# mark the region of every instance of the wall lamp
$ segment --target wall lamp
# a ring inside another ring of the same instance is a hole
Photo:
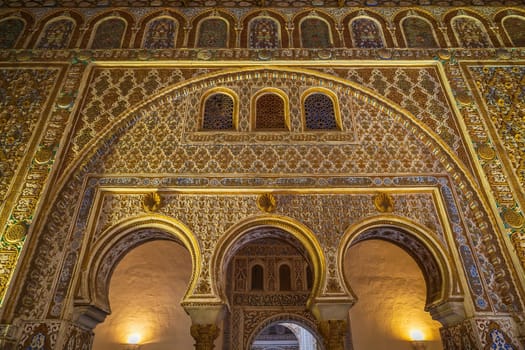
[[[414,350],[426,350],[426,343],[425,343],[423,334],[420,330],[416,329],[410,331],[410,338],[412,339],[411,343]]]

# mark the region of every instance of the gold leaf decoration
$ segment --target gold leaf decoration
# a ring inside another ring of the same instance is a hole
[[[25,223],[21,222],[20,222],[13,225],[9,226],[4,236],[5,240],[9,243],[15,243],[19,242],[25,238],[27,231],[27,227]]]
[[[72,107],[75,99],[74,98],[73,96],[69,95],[66,94],[58,98],[56,102],[58,108],[63,109],[68,109]]]
[[[276,209],[277,203],[276,199],[273,195],[269,193],[265,193],[258,196],[257,201],[257,205],[259,209],[263,211],[268,213],[272,212]]]
[[[467,106],[471,105],[472,103],[472,99],[466,92],[462,91],[461,91],[457,93],[456,98],[460,105]]]
[[[515,210],[508,208],[504,208],[502,212],[502,217],[503,219],[510,227],[515,228],[520,228],[524,225],[525,221],[525,219],[521,214],[516,212]]]
[[[143,198],[143,206],[144,210],[148,213],[154,213],[158,211],[160,209],[162,202],[161,196],[156,192],[150,192],[152,193],[147,193]]]
[[[486,144],[481,144],[477,146],[477,150],[478,154],[481,158],[486,160],[490,160],[494,159],[495,155],[495,151],[494,150],[490,145]]]
[[[48,147],[42,147],[36,152],[35,157],[35,161],[39,164],[44,164],[48,162],[52,158],[53,154],[52,149]]]
[[[451,58],[451,54],[450,51],[446,50],[447,49],[443,49],[438,51],[438,57],[442,60],[447,60]]]
[[[389,213],[393,211],[394,209],[394,202],[393,198],[390,194],[382,192],[380,192],[373,198],[373,202],[376,209],[380,212],[385,213]]]

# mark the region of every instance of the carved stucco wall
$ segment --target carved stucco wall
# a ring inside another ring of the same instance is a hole
[[[245,108],[250,89],[265,84],[264,69],[255,84],[250,72],[218,78],[221,67],[201,61],[200,68],[146,67],[158,59],[208,59],[194,52],[179,50],[149,53],[121,50],[80,53],[76,51],[1,51],[5,77],[26,64],[31,72],[43,65],[57,76],[51,85],[37,87],[49,100],[38,99],[20,108],[28,108],[29,131],[17,145],[17,157],[6,159],[10,173],[19,173],[19,179],[13,183],[13,175],[4,177],[7,200],[2,203],[1,224],[5,227],[3,239],[16,235],[16,244],[3,245],[4,291],[28,231],[30,237],[27,255],[34,273],[21,270],[20,279],[28,278],[24,288],[19,279],[12,291],[12,301],[4,313],[6,320],[18,315],[41,318],[64,315],[62,304],[67,295],[91,205],[98,186],[152,189],[165,185],[171,197],[173,188],[199,186],[221,189],[258,186],[262,189],[286,186],[307,188],[338,187],[395,188],[396,201],[404,201],[399,193],[419,187],[431,187],[439,190],[455,241],[446,242],[450,250],[455,243],[468,272],[473,265],[480,276],[471,276],[469,284],[476,307],[504,311],[521,309],[512,269],[506,267],[512,254],[506,254],[505,234],[510,234],[522,263],[525,258],[523,219],[519,205],[523,204],[521,110],[520,86],[523,74],[519,62],[523,57],[521,50],[432,50],[384,51],[345,49],[331,49],[329,57],[315,51],[301,50],[275,51],[275,58],[300,60],[321,59],[318,65],[289,70],[275,69],[276,83],[295,99],[308,84],[334,87],[343,97],[343,106],[355,120],[347,119],[343,139],[327,134],[304,135],[300,133],[300,120],[296,117],[290,134],[278,136],[254,135],[247,132],[247,118],[237,135],[203,135],[195,132],[198,96],[215,83],[238,90]],[[134,174],[181,173],[180,178],[149,179],[131,178],[93,178],[82,187],[87,173],[105,173],[120,176],[123,170]],[[348,79],[384,96],[412,114],[414,119],[403,119],[404,110],[393,110],[353,85],[333,77]],[[227,52],[218,51],[215,57],[227,60],[268,58],[240,49]],[[370,68],[322,62],[323,57],[369,59]],[[327,247],[341,236],[328,234],[335,228],[312,219],[321,240]],[[104,61],[113,60],[129,63],[130,56],[134,61],[129,68],[104,68]],[[425,172],[428,177],[377,175],[383,172],[395,173],[401,171],[412,175]],[[487,19],[495,15],[497,8],[478,8]],[[304,70],[307,80],[293,79],[291,70]],[[38,18],[43,18],[51,9],[28,10]],[[52,177],[48,178],[57,148],[59,157]],[[164,89],[164,96],[149,104],[148,99]],[[253,178],[253,173],[270,173],[274,178]],[[347,12],[335,9],[327,11],[337,18]],[[311,177],[311,173],[339,175],[325,178]],[[132,13],[140,17],[149,11],[133,8]],[[394,9],[379,9],[383,15],[394,16]],[[442,16],[447,10],[433,8],[433,16]],[[6,127],[16,121],[16,114],[9,114]],[[122,114],[142,102],[147,104],[128,114]],[[307,205],[339,205],[316,200]],[[173,85],[206,76],[183,87]],[[41,195],[46,183],[49,191],[43,204]],[[41,204],[43,216],[32,224]],[[85,10],[88,17],[106,10]],[[55,305],[44,305],[54,292]],[[251,10],[231,10],[241,17]],[[350,172],[357,172],[366,176],[343,177]],[[374,62],[377,58],[392,58],[396,61]],[[187,8],[189,16],[195,16],[199,11]],[[431,220],[422,224],[433,231]],[[147,161],[132,161],[138,154]],[[11,167],[13,160],[21,164],[18,169]],[[213,178],[204,175],[220,173],[225,175]],[[154,61],[133,65],[144,58]],[[471,63],[471,56],[485,63]],[[45,213],[51,213],[44,229]],[[27,333],[39,325],[27,325]],[[487,297],[485,288],[496,292]],[[209,273],[204,265],[202,279]],[[337,289],[337,279],[332,279],[333,288]],[[420,60],[421,65],[414,65],[413,58]],[[100,62],[90,65],[94,56]],[[117,204],[126,209],[132,204]],[[74,97],[80,93],[73,110]],[[496,270],[504,273],[494,278]],[[209,217],[215,219],[229,213]]]

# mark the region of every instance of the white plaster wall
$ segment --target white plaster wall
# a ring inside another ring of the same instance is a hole
[[[442,345],[439,333],[440,323],[431,319],[430,314],[424,311],[426,292],[425,282],[421,271],[413,258],[400,248],[388,242],[377,240],[359,242],[345,253],[344,274],[352,289],[358,298],[358,302],[350,311],[350,319],[354,350],[369,350],[373,349],[404,350],[412,349],[409,339],[409,332],[411,328],[418,328],[424,332],[428,350],[442,350]]]
[[[110,287],[110,303],[112,312],[103,323],[95,327],[94,350],[116,350],[123,349],[128,335],[134,332],[140,332],[143,336],[141,350],[154,350],[193,349],[194,341],[190,334],[191,320],[180,305],[191,276],[191,258],[186,249],[176,243],[168,241],[155,241],[147,243],[136,248],[126,255],[117,266],[112,277]]]

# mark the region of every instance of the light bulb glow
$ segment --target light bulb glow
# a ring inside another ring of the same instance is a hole
[[[138,344],[141,339],[141,335],[137,333],[133,333],[128,336],[128,344]]]
[[[424,336],[422,331],[418,329],[413,329],[411,330],[410,331],[410,338],[415,341],[420,341],[424,340]]]

